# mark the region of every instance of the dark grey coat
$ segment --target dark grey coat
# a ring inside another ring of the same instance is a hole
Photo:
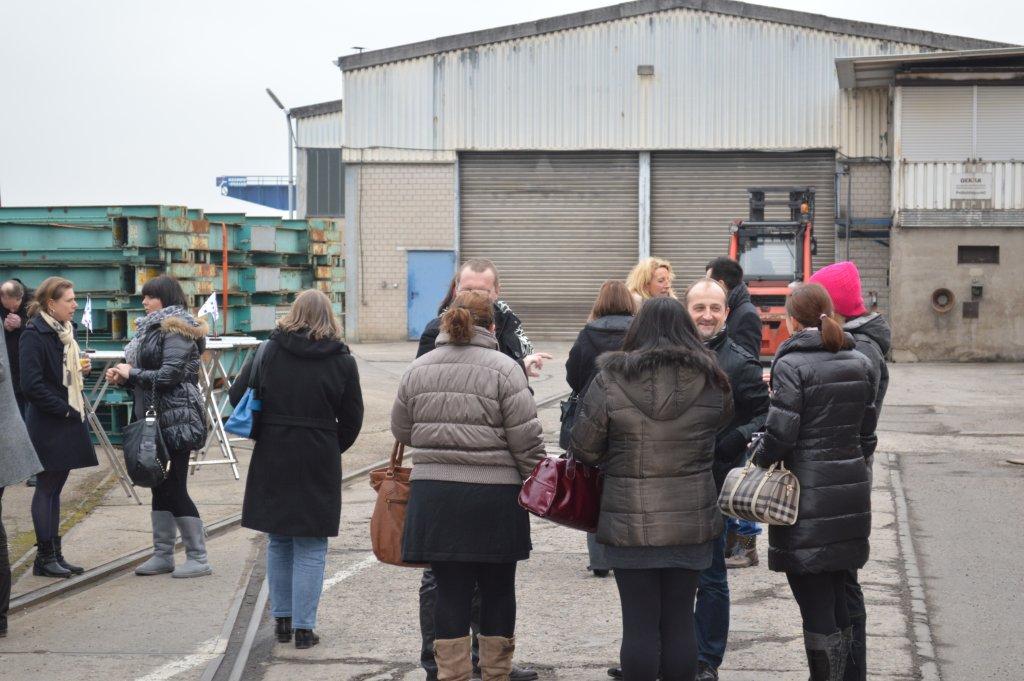
[[[46,471],[61,471],[94,466],[98,463],[87,425],[78,413],[73,410],[67,400],[68,392],[63,383],[63,346],[56,332],[37,315],[28,321],[20,340],[19,354],[21,370],[21,383],[24,397],[27,402],[26,425],[37,454]]]
[[[600,543],[623,547],[695,545],[710,541],[722,532],[723,520],[717,506],[717,492],[712,473],[716,434],[732,418],[732,399],[729,392],[707,382],[695,356],[680,348],[659,348],[648,352],[608,352],[599,359],[601,370],[585,394],[572,435],[572,450],[577,458],[590,465],[603,465],[605,477],[597,537]]]
[[[855,341],[855,349],[865,355],[872,364],[879,378],[878,387],[874,404],[876,415],[879,419],[889,383],[889,373],[885,359],[891,348],[891,329],[885,318],[876,313],[868,315],[848,320],[843,328],[852,335]],[[862,437],[862,445],[870,466],[877,443],[877,435],[873,432]]]
[[[42,469],[18,407],[13,390],[11,366],[7,351],[5,338],[0,334],[0,488],[21,482]]]
[[[754,452],[754,461],[763,467],[781,459],[795,473],[801,486],[798,522],[791,526],[772,526],[769,530],[769,569],[800,574],[861,569],[868,559],[871,524],[871,484],[861,437],[873,433],[878,419],[874,406],[878,379],[869,361],[853,348],[853,338],[848,336],[849,348],[833,353],[823,347],[820,332],[812,328],[795,333],[780,346],[773,362],[771,381],[771,401],[764,434]]]
[[[201,448],[206,443],[207,425],[204,398],[198,387],[201,355],[205,348],[206,323],[200,322],[195,325],[184,317],[170,316],[161,321],[159,330],[153,329],[143,337],[138,353],[137,365],[130,372],[128,387],[134,388],[134,411],[137,419],[143,418],[152,398],[154,398],[165,445],[172,451],[187,451]]]
[[[729,313],[726,326],[728,336],[741,347],[756,358],[760,356],[762,343],[762,323],[756,307],[751,301],[748,286],[742,283],[730,291],[728,299]]]

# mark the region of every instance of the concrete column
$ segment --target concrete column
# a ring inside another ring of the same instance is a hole
[[[650,218],[651,214],[650,208],[651,152],[639,152],[639,211],[638,218],[639,228],[638,259],[644,259],[650,257],[651,230]]]

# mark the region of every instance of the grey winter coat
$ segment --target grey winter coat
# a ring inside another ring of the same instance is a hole
[[[17,404],[13,390],[11,366],[4,337],[0,333],[0,488],[22,482],[30,476],[42,470],[42,466],[36,454]]]
[[[535,404],[522,369],[516,361],[497,351],[498,344],[494,334],[477,327],[469,345],[455,345],[444,332],[437,337],[436,349],[415,360],[404,374],[391,414],[391,429],[396,439],[415,450],[412,478],[486,484],[521,484],[545,455],[542,431]]]
[[[138,363],[130,372],[128,386],[134,389],[135,418],[143,418],[153,394],[165,445],[172,451],[200,449],[206,442],[207,426],[204,398],[198,387],[201,355],[205,348],[205,337],[208,327],[202,320],[195,326],[187,318],[172,316],[161,320],[159,330],[151,330],[143,339],[139,348]]]
[[[807,329],[794,334],[779,347],[772,365],[771,400],[763,437],[754,450],[754,461],[763,467],[780,460],[796,475],[801,484],[799,518],[793,526],[772,526],[769,530],[769,569],[800,574],[861,569],[868,559],[871,524],[870,480],[862,438],[874,433],[877,417],[874,407],[878,378],[867,358],[851,348],[833,353],[824,348],[819,330]],[[853,348],[853,339],[848,337],[848,347]]]
[[[622,547],[695,545],[710,541],[722,532],[723,520],[717,506],[717,491],[712,473],[716,435],[732,418],[732,399],[729,391],[708,383],[693,354],[679,348],[660,348],[646,352],[607,352],[598,361],[600,372],[588,389],[572,432],[571,450],[584,463],[603,466],[605,475],[597,537],[600,543]]]

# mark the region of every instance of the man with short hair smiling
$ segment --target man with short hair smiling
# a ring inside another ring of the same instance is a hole
[[[726,289],[712,278],[696,281],[688,290],[685,299],[687,309],[705,345],[716,354],[720,366],[729,378],[734,404],[734,417],[731,423],[717,434],[713,472],[719,492],[729,470],[744,463],[743,458],[752,434],[764,424],[769,405],[768,387],[763,380],[762,367],[757,359],[729,337],[726,323],[730,313]],[[699,653],[697,681],[715,681],[718,677],[718,671],[725,652],[729,626],[729,593],[725,560],[725,533],[716,540],[712,565],[700,574],[695,610],[695,620]]]

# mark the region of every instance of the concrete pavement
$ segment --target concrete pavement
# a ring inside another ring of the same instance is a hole
[[[1012,531],[1020,525],[1019,497],[1024,469],[998,462],[1015,454],[1024,428],[1011,400],[1022,369],[989,365],[895,365],[875,471],[872,560],[862,574],[869,610],[869,659],[872,679],[927,679],[936,662],[943,678],[1016,678],[1018,650],[1011,648],[1015,574],[1012,563],[977,561],[978,551],[991,549],[990,535],[1009,540],[1008,555],[1013,555]],[[11,637],[0,642],[0,666],[5,680],[35,679],[40,672],[73,673],[78,679],[197,679],[224,641],[223,620],[237,596],[262,537],[241,529],[209,541],[215,577],[189,580],[124,576],[11,619]],[[273,643],[268,623],[260,633],[245,679],[420,679],[417,593],[420,571],[379,565],[369,552],[368,525],[374,495],[363,479],[343,490],[342,534],[331,542],[319,629],[324,643],[308,652]],[[517,662],[537,667],[546,679],[600,679],[617,658],[621,624],[615,580],[594,578],[587,571],[584,535],[533,518],[534,556],[520,565],[518,580],[519,618]],[[730,643],[722,673],[723,680],[806,679],[798,610],[783,577],[766,569],[766,542],[760,541],[761,566],[730,572],[733,609]],[[356,345],[367,412],[363,435],[343,461],[347,472],[384,459],[390,451],[389,411],[398,380],[415,351],[415,344]],[[148,508],[138,508],[114,487],[95,510],[67,534],[67,555],[90,566],[149,543]],[[225,467],[208,467],[189,482],[207,523],[239,511],[243,487]],[[557,357],[533,385],[539,402],[565,393],[563,366],[569,344],[541,344]],[[557,443],[558,411],[556,403],[540,412],[549,444]],[[915,600],[914,581],[917,563],[908,564],[909,548],[915,548],[923,568],[926,598]],[[16,584],[17,593],[51,581],[25,576]],[[987,659],[994,676],[963,674],[969,665],[984,665]],[[240,449],[243,480],[249,453]],[[5,496],[5,521],[14,498]],[[930,659],[931,641],[939,660]]]

